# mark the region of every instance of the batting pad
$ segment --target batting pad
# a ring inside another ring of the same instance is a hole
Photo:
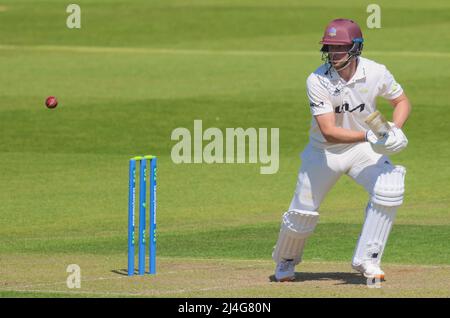
[[[319,213],[314,211],[292,210],[285,213],[282,218],[282,222],[278,240],[273,252],[272,257],[277,264],[282,260],[293,259],[295,264],[300,263],[306,239],[314,230],[318,221]]]
[[[366,209],[366,216],[361,234],[358,241],[354,254],[352,262],[353,266],[358,266],[363,263],[370,262],[379,265],[389,235],[396,215],[397,207],[389,207],[370,202]]]
[[[394,167],[390,166],[386,166],[377,179],[373,192],[371,199],[374,203],[381,205],[388,206],[398,206],[403,203],[404,185],[404,181],[406,172],[406,168],[398,165]]]

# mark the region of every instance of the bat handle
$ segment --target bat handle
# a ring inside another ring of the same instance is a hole
[[[387,135],[391,128],[389,124],[384,117],[379,111],[375,111],[375,112],[368,116],[368,117],[365,122],[369,127],[376,135],[379,139],[385,137],[383,136]]]

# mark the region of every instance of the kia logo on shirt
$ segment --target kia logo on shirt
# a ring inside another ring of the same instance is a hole
[[[344,103],[343,105],[335,107],[335,113],[339,113],[352,112],[357,111],[355,110],[360,109],[360,112],[364,111],[365,105],[364,103],[363,103],[359,105],[354,108],[350,109],[350,105],[348,103]]]
[[[322,102],[318,102],[320,103],[316,104],[312,102],[310,102],[310,107],[315,107],[322,106],[325,104]]]

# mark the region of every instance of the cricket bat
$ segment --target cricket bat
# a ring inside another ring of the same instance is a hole
[[[384,137],[390,130],[391,129],[389,124],[385,118],[379,111],[375,111],[366,118],[365,122],[369,127],[376,135],[379,139]]]

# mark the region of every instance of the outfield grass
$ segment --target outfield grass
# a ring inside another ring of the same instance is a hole
[[[356,5],[351,1],[285,1],[281,4],[270,0],[218,1],[121,1],[79,0],[82,11],[82,30],[68,30],[65,26],[65,4],[55,0],[40,1],[6,0],[0,6],[0,67],[4,75],[0,77],[0,164],[2,168],[0,187],[0,266],[11,258],[20,263],[20,255],[53,257],[88,254],[101,262],[109,255],[126,264],[127,160],[136,154],[151,153],[159,156],[158,223],[159,257],[262,260],[268,262],[276,238],[281,214],[288,206],[294,189],[299,162],[298,154],[307,142],[310,116],[305,94],[305,78],[321,63],[318,42],[327,21],[338,16],[352,17],[362,24],[366,41],[364,55],[388,66],[411,99],[413,111],[405,129],[409,142],[408,149],[391,159],[407,168],[405,203],[400,209],[384,259],[388,264],[449,265],[450,192],[448,186],[450,171],[446,158],[450,155],[448,95],[450,58],[449,46],[450,4],[440,1],[412,4],[407,1],[378,1],[382,9],[382,29],[369,31],[365,26],[367,0]],[[280,127],[280,169],[276,175],[259,175],[259,164],[176,165],[171,162],[171,132],[179,126],[193,130],[193,119],[203,119],[203,127],[269,127]],[[328,195],[321,208],[320,223],[305,252],[305,261],[349,262],[361,226],[367,194],[345,176]],[[49,110],[42,105],[47,95],[56,95],[61,103],[57,109]],[[0,282],[9,282],[22,273],[0,272]],[[389,104],[380,99],[379,108],[391,118]],[[248,289],[248,297],[257,294],[257,289]],[[37,294],[17,294],[28,297]]]

